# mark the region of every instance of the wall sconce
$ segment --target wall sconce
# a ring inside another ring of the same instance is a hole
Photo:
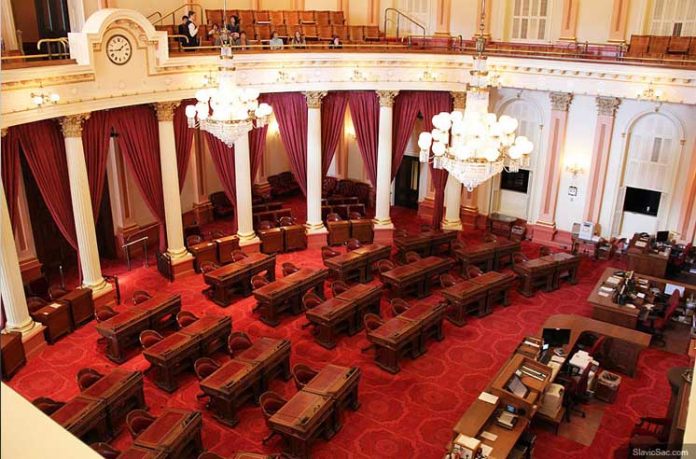
[[[355,139],[356,138],[356,134],[354,126],[351,124],[350,124],[346,126],[344,130],[344,135],[349,138]]]
[[[656,89],[651,81],[646,89],[639,93],[637,98],[640,100],[644,100],[656,102],[655,109],[656,113],[660,108],[662,104],[661,99],[663,95],[663,89]]]
[[[565,167],[566,171],[572,174],[574,178],[579,174],[583,174],[584,172],[584,167],[578,162],[576,161],[568,163]]]
[[[423,81],[436,81],[438,74],[434,72],[429,69],[426,69],[421,76],[420,80]]]
[[[38,93],[31,93],[30,96],[33,104],[39,108],[46,104],[56,104],[59,102],[60,98],[59,94],[55,93],[45,93],[42,92]],[[41,85],[39,89],[43,89]]]
[[[367,77],[367,75],[359,69],[354,69],[351,77],[349,78],[353,81],[366,81]]]

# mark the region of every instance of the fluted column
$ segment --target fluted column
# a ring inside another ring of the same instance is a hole
[[[614,97],[603,97],[601,96],[596,98],[598,113],[595,129],[592,158],[589,174],[589,180],[587,194],[583,216],[583,220],[598,223],[601,210],[609,156],[616,112],[621,100]]]
[[[308,109],[307,154],[307,184],[306,182],[307,216],[306,225],[308,234],[326,232],[321,216],[322,174],[321,119],[321,102],[326,93],[321,91],[305,92]]]
[[[379,118],[376,189],[375,228],[394,228],[390,216],[390,204],[392,164],[392,140],[393,108],[394,100],[399,91],[377,91],[380,107]]]
[[[106,283],[102,276],[95,227],[84,149],[82,141],[82,125],[90,114],[79,114],[62,118],[61,123],[64,139],[71,197],[80,264],[83,280],[83,286],[92,289],[94,296],[101,296],[102,291],[112,290],[111,285]]]
[[[443,229],[458,230],[462,230],[462,223],[460,215],[461,207],[462,184],[454,176],[449,174],[445,189],[445,215],[442,224]],[[452,92],[453,104],[454,111],[464,112],[466,105],[466,92]]]
[[[251,176],[249,136],[246,134],[238,138],[235,144],[235,178],[237,206],[236,205],[238,229],[238,236],[242,245],[248,245],[259,242],[253,228],[252,205],[252,195]]]
[[[167,241],[167,251],[175,265],[178,260],[191,257],[184,245],[182,216],[177,163],[175,135],[173,121],[174,111],[180,102],[165,102],[153,104],[157,114],[160,151],[160,158]]]

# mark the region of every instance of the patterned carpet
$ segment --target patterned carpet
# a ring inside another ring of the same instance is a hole
[[[538,333],[544,320],[552,314],[567,313],[590,315],[591,308],[585,300],[606,264],[583,259],[578,285],[563,285],[559,291],[527,298],[513,292],[511,307],[498,309],[483,319],[471,319],[462,329],[445,322],[445,341],[429,344],[427,353],[418,359],[404,361],[401,372],[394,376],[377,368],[370,353],[359,352],[366,343],[364,332],[352,337],[341,336],[337,347],[330,351],[314,343],[309,329],[302,330],[303,317],[286,317],[277,328],[269,328],[252,315],[253,298],[241,299],[226,309],[219,308],[201,294],[204,284],[201,276],[195,275],[171,284],[163,280],[153,266],[126,271],[124,266],[114,263],[104,271],[119,274],[124,299],[136,289],[174,292],[182,294],[183,308],[198,314],[226,314],[232,317],[233,329],[247,332],[251,337],[266,336],[289,339],[292,343],[292,364],[303,363],[319,368],[328,363],[360,367],[363,375],[360,385],[361,409],[344,415],[343,429],[329,442],[318,441],[312,449],[312,458],[441,458],[452,433],[453,426],[525,335]],[[535,458],[596,458],[625,457],[625,448],[633,425],[640,416],[665,414],[670,394],[665,372],[672,367],[689,365],[689,358],[649,348],[641,354],[635,379],[624,377],[616,402],[607,407],[593,443],[587,447],[539,428]],[[89,323],[52,346],[48,346],[10,381],[10,385],[28,400],[42,395],[65,401],[79,394],[75,377],[78,369],[89,366],[106,373],[114,366],[97,346],[94,323]],[[240,413],[240,422],[234,429],[223,426],[204,411],[203,441],[205,448],[225,456],[238,451],[279,452],[281,447],[277,438],[264,448],[260,441],[268,433],[259,407],[247,406]],[[146,378],[145,395],[150,411],[156,415],[168,406],[204,410],[194,396],[200,391],[193,373],[180,376],[180,387],[172,396],[157,388]],[[318,249],[278,256],[278,266],[287,261],[306,267],[319,268],[322,264]],[[419,222],[413,211],[394,208],[391,214],[395,221],[416,231]],[[296,391],[293,382],[275,381],[270,388],[288,397]],[[122,365],[126,369],[145,370],[148,365],[140,353]],[[113,443],[119,449],[125,448],[132,442],[125,430]],[[524,242],[524,251],[536,258],[538,246]],[[439,297],[437,290],[424,301],[435,302]],[[386,296],[382,302],[383,316],[389,312]],[[465,239],[481,236],[476,233],[466,233]],[[227,357],[221,354],[214,357],[223,362]]]

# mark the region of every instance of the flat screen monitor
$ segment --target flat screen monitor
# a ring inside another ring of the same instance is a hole
[[[569,343],[570,339],[571,329],[549,328],[545,328],[542,333],[543,343],[547,344],[551,347],[561,347]]]
[[[680,293],[680,297],[684,298],[685,292],[685,288],[686,287],[673,284],[667,283],[665,285],[664,294],[670,296],[675,291],[679,291]]]
[[[656,242],[667,242],[669,239],[669,231],[658,231],[656,234]]]

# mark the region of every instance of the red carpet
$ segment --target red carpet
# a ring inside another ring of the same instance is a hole
[[[359,349],[367,344],[363,333],[351,337],[341,336],[335,350],[328,351],[313,342],[310,329],[302,330],[303,317],[286,317],[275,330],[263,324],[252,315],[253,298],[242,299],[226,309],[219,308],[201,294],[204,284],[199,274],[170,284],[161,277],[153,266],[126,271],[121,264],[104,269],[119,274],[124,299],[129,299],[135,289],[176,292],[182,294],[183,308],[198,314],[226,314],[232,317],[234,330],[245,331],[253,337],[268,336],[291,339],[293,349],[292,364],[305,363],[318,368],[327,363],[361,367],[363,375],[360,385],[361,408],[344,416],[343,429],[329,442],[318,441],[312,449],[312,457],[340,458],[441,458],[451,437],[453,426],[525,335],[538,333],[547,316],[559,313],[590,314],[591,308],[585,300],[606,264],[583,259],[578,285],[564,285],[557,291],[527,299],[514,291],[509,308],[496,308],[492,314],[482,319],[472,319],[462,329],[445,322],[445,341],[430,343],[426,354],[418,359],[404,361],[400,374],[393,376],[377,368],[370,353],[361,354]],[[624,377],[616,403],[608,406],[593,444],[587,447],[539,429],[535,458],[608,458],[625,448],[633,425],[641,416],[665,414],[670,394],[665,372],[671,367],[689,365],[689,358],[648,348],[641,355],[635,379]],[[75,376],[80,368],[90,366],[107,373],[114,366],[97,347],[94,323],[90,323],[42,352],[11,380],[10,385],[29,400],[42,395],[65,401],[78,394]],[[237,451],[279,452],[280,448],[277,438],[265,448],[260,441],[268,433],[259,407],[248,406],[240,414],[240,423],[233,429],[223,426],[204,411],[203,441],[205,448],[227,457]],[[156,416],[164,407],[180,407],[204,410],[194,396],[200,391],[193,373],[180,377],[180,388],[172,396],[160,390],[146,377],[145,396],[150,409]],[[322,264],[318,249],[278,256],[278,266],[287,260],[302,266],[319,268]],[[397,222],[408,222],[413,229],[418,223],[413,212],[394,208],[392,215]],[[275,381],[271,388],[289,397],[295,392],[294,383]],[[122,366],[129,369],[146,370],[148,363],[138,354]],[[120,449],[128,446],[131,441],[125,430],[113,443]],[[523,250],[536,256],[537,247],[525,242]],[[383,315],[389,312],[386,296],[382,304]],[[435,302],[439,297],[437,292],[424,301]],[[214,357],[223,362],[227,357],[221,354]]]

